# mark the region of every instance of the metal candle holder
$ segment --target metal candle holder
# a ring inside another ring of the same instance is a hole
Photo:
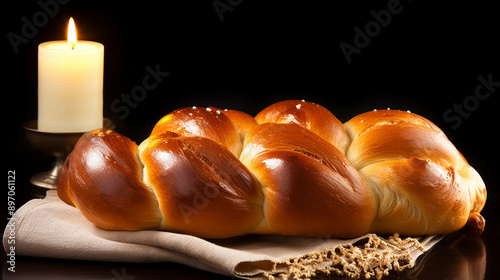
[[[38,150],[48,155],[55,156],[56,158],[56,162],[54,166],[51,170],[33,175],[30,179],[31,183],[37,186],[48,189],[56,189],[57,183],[57,179],[65,159],[71,152],[79,139],[86,132],[74,132],[64,133],[41,131],[37,129],[38,125],[37,120],[34,120],[24,123],[25,134],[30,144]],[[114,129],[115,126],[111,120],[104,118],[103,127],[109,129]]]

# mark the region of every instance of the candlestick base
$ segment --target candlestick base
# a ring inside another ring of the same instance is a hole
[[[57,179],[65,159],[71,152],[79,139],[85,132],[80,132],[62,133],[41,131],[37,129],[37,120],[29,121],[24,124],[25,134],[30,144],[38,150],[48,155],[55,156],[56,158],[56,162],[51,170],[33,175],[30,179],[30,182],[34,185],[47,189],[56,189],[57,183]],[[115,126],[111,120],[104,118],[103,127],[109,129],[114,129]]]

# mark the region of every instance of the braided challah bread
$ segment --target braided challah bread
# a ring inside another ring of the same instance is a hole
[[[473,234],[481,234],[485,222],[480,213],[486,201],[486,188],[479,174],[472,168],[439,128],[423,117],[407,112],[392,110],[379,110],[358,115],[343,125],[332,113],[322,106],[306,101],[280,101],[264,109],[254,118],[240,111],[196,107],[179,109],[163,117],[153,129],[151,135],[138,146],[128,138],[112,130],[100,129],[86,133],[78,142],[62,168],[57,187],[59,197],[65,202],[78,208],[84,216],[98,227],[109,230],[132,230],[153,229],[184,233],[206,238],[225,238],[252,233],[346,238],[359,236],[366,233],[414,235],[442,234],[459,230],[466,225]]]

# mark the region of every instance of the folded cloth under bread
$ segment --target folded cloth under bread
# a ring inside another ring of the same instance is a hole
[[[49,191],[45,199],[33,199],[21,207],[11,219],[4,232],[3,243],[6,250],[11,249],[8,240],[14,225],[15,229],[15,255],[98,261],[129,262],[173,262],[220,274],[250,279],[280,279],[309,278],[317,274],[336,274],[353,277],[372,277],[379,278],[393,270],[397,271],[412,267],[418,257],[431,248],[444,237],[443,235],[412,238],[401,238],[397,235],[383,238],[373,234],[369,234],[352,239],[339,239],[294,237],[271,235],[251,235],[219,240],[207,240],[188,235],[159,231],[108,231],[100,229],[86,219],[79,210],[64,203],[58,197],[56,191]]]

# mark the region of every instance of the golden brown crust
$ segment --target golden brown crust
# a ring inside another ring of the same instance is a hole
[[[452,167],[444,168],[436,164],[417,158],[413,157],[407,160],[397,160],[369,165],[360,171],[371,184],[375,196],[378,200],[379,210],[371,228],[376,233],[387,234],[397,232],[403,235],[426,235],[446,233],[456,231],[464,225],[468,217],[468,192],[459,188],[460,180],[456,172]]]
[[[417,157],[430,160],[438,163],[444,166],[463,166],[466,162],[450,141],[446,137],[442,132],[423,128],[411,125],[400,125],[388,124],[375,126],[360,135],[353,141],[346,154],[350,161],[359,169],[376,162],[391,160],[408,159],[412,157]]]
[[[156,197],[142,181],[142,167],[139,162],[137,145],[129,139],[111,130],[101,129],[86,133],[81,137],[70,156],[65,163],[66,167],[63,171],[62,180],[58,182],[58,193],[65,201],[69,199],[83,214],[88,219],[98,226],[104,229],[121,230],[135,230],[153,228],[158,226],[162,218],[158,208]],[[66,183],[71,186],[62,186]]]
[[[462,230],[460,231],[469,236],[478,236],[484,231],[485,225],[485,220],[480,214],[480,213],[475,212],[470,215],[466,224]]]
[[[168,131],[174,132],[182,136],[201,136],[212,140],[224,146],[237,156],[241,153],[242,145],[237,131],[230,119],[219,110],[213,110],[209,108],[202,108],[193,106],[193,107],[178,109],[159,120],[153,129],[151,136]]]
[[[145,181],[154,191],[158,199],[164,218],[163,228],[172,231],[186,233],[209,238],[223,238],[246,234],[256,228],[263,218],[262,209],[263,198],[260,186],[253,176],[243,164],[223,146],[209,139],[200,137],[177,137],[173,138],[164,134],[158,134],[141,144],[141,159],[145,166]]]
[[[310,102],[295,100],[288,100],[275,103],[267,107],[257,114],[255,118],[259,124],[271,122],[272,123],[295,123],[317,134],[336,147],[344,154],[350,142],[349,138],[344,130],[340,121],[328,110],[322,106]]]
[[[75,206],[72,201],[70,194],[72,186],[72,182],[69,181],[69,165],[71,158],[71,153],[66,159],[61,169],[60,173],[58,177],[57,186],[57,190],[59,198],[67,204],[72,205],[70,206]]]
[[[101,129],[86,133],[80,140],[64,164],[58,182],[58,194],[63,201],[78,208],[89,221],[104,229],[123,230],[161,229],[210,238],[225,238],[249,233],[297,235],[323,237],[354,237],[370,232],[381,234],[423,235],[448,233],[461,229],[472,234],[480,234],[484,228],[484,218],[479,214],[486,203],[486,189],[480,175],[472,168],[439,128],[423,117],[406,112],[390,110],[368,112],[355,117],[343,125],[324,107],[303,101],[284,101],[270,106],[257,115],[256,120],[243,112],[213,108],[183,108],[170,113],[157,123],[150,136],[139,147],[129,139],[111,130]]]
[[[261,183],[266,199],[264,207],[265,211],[266,221],[256,232],[261,233],[326,237],[330,236],[343,237],[353,237],[367,232],[374,217],[375,205],[368,185],[340,151],[335,147],[320,137],[306,129],[296,124],[284,124],[264,123],[251,130],[247,136],[245,149],[242,154],[241,160],[257,177]]]
[[[404,125],[402,126],[410,125],[432,130],[441,131],[437,126],[427,119],[421,116],[406,111],[392,110],[375,110],[360,114],[356,116],[343,125],[352,141],[369,129],[381,125]]]
[[[241,143],[243,143],[245,137],[249,130],[258,124],[255,119],[250,115],[244,112],[236,110],[231,110],[227,109],[221,110],[214,107],[208,107],[213,111],[218,112],[217,111],[222,113],[228,117],[231,121],[235,127],[237,131],[240,138]]]
[[[486,198],[486,189],[481,178],[439,128],[423,117],[407,112],[391,110],[379,110],[358,115],[343,125],[353,141],[346,153],[347,157],[368,181],[378,202],[379,208],[372,227],[373,231],[379,233],[390,233],[397,232],[401,234],[414,235],[449,233],[462,228],[473,213],[482,211]]]

